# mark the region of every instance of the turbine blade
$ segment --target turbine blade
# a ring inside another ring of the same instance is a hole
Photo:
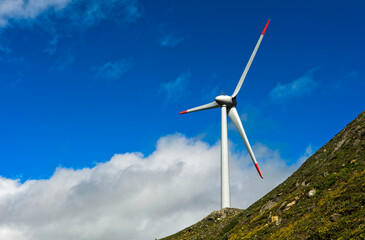
[[[180,112],[179,114],[183,114],[193,112],[209,109],[214,108],[216,108],[220,106],[217,102],[214,101],[214,102],[209,103],[204,105],[193,108]]]
[[[228,115],[238,130],[251,158],[261,178],[263,178],[263,177],[259,168],[255,157],[253,152],[246,135],[239,116],[235,107],[233,107],[228,111]]]
[[[267,28],[270,21],[270,19],[269,19],[258,41],[255,47],[247,64],[235,90],[233,94],[232,95],[233,98],[236,97],[236,96],[240,90],[241,87],[243,83],[249,69],[255,56],[258,49],[263,38]]]

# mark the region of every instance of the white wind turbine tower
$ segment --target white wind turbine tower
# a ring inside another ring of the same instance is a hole
[[[185,111],[179,112],[182,114],[204,110],[214,108],[221,107],[221,209],[225,208],[230,207],[230,194],[229,175],[228,152],[227,120],[227,113],[230,118],[238,130],[241,136],[251,158],[261,178],[263,178],[255,157],[246,135],[239,116],[236,109],[237,102],[236,101],[236,97],[243,83],[249,69],[258,49],[263,38],[268,25],[270,21],[269,19],[254,49],[234,92],[231,96],[225,95],[221,95],[216,97],[214,102],[209,103],[201,106],[189,109]]]

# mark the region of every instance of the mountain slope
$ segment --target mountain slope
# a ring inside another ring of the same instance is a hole
[[[189,239],[227,239],[231,240],[240,239],[365,239],[365,112],[363,112],[331,140],[310,157],[304,164],[285,181],[255,203],[245,210],[233,209],[225,209],[214,212],[196,224],[162,240]]]

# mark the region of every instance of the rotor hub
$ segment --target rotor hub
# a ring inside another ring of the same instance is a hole
[[[225,105],[228,107],[236,106],[237,104],[235,96],[234,98],[230,96],[226,95],[220,95],[216,97],[215,100],[220,106]]]

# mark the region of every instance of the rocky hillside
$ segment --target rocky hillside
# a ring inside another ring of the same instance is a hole
[[[365,111],[349,124],[345,128],[307,160],[304,164],[285,181],[270,192],[265,196],[245,210],[233,209],[231,208],[213,212],[200,222],[162,240],[184,239],[188,240],[199,239],[229,240],[242,239],[365,239]]]

